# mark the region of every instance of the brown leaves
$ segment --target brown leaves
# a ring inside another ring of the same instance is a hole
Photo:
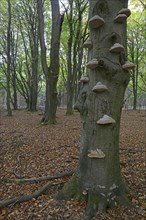
[[[77,166],[79,155],[80,127],[80,117],[78,113],[76,113],[72,116],[65,116],[65,110],[59,110],[57,116],[57,124],[54,126],[41,126],[39,123],[42,117],[37,113],[32,114],[24,110],[22,111],[15,111],[13,118],[2,116],[2,122],[0,126],[0,135],[2,144],[0,150],[0,178],[11,179],[17,178],[17,176],[26,178],[53,175],[57,173],[74,170]],[[115,209],[109,209],[108,214],[102,215],[98,214],[94,219],[106,220],[110,219],[111,220],[142,220],[145,218],[146,208],[146,202],[145,171],[146,164],[145,159],[146,152],[145,143],[145,135],[146,131],[145,122],[145,111],[128,111],[122,113],[120,147],[120,153],[122,173],[128,183],[129,187],[133,190],[130,196],[132,203],[141,208],[137,210],[129,208],[119,207]],[[5,219],[14,220],[12,219],[27,220],[25,219],[45,220],[53,217],[56,219],[82,220],[86,204],[84,203],[71,200],[67,202],[63,201],[55,201],[53,197],[60,189],[60,185],[55,185],[49,189],[48,193],[37,198],[19,205],[13,205],[8,209],[2,209],[0,213],[0,220]],[[9,182],[0,181],[0,196],[1,200],[6,198],[23,194],[28,194],[33,192],[45,184],[43,183],[36,183],[32,184],[26,183],[22,185],[17,185],[13,183]],[[61,179],[62,183],[63,182],[68,180],[68,176]]]

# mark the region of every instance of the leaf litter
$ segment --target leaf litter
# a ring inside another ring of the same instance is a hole
[[[1,117],[0,130],[0,200],[6,199],[25,194],[30,194],[41,187],[48,182],[27,183],[19,185],[14,182],[8,181],[12,179],[34,178],[48,175],[52,176],[58,173],[69,172],[75,170],[78,162],[79,154],[80,132],[80,115],[76,112],[71,116],[65,116],[65,109],[58,109],[57,116],[57,125],[43,126],[40,123],[42,117],[41,112],[32,113],[25,110],[14,111],[12,117],[7,117],[6,113]],[[137,210],[134,208],[119,207],[112,209],[108,209],[107,214],[97,214],[94,219],[109,220],[107,219],[122,220],[144,220],[146,217],[146,156],[146,111],[135,111],[129,110],[122,113],[120,136],[120,157],[122,174],[125,178],[131,190],[129,197],[130,201],[138,207]],[[62,187],[64,182],[68,181],[69,177],[63,177],[58,180],[52,180],[53,183],[60,183],[58,184],[54,185],[44,194],[35,199],[19,204],[14,204],[6,208],[0,209],[0,220],[52,220],[59,220],[63,219],[76,220],[82,220],[84,211],[86,206],[85,202],[79,202],[72,199],[68,201],[55,201],[54,196]]]

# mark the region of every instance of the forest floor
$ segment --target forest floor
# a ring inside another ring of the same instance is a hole
[[[14,111],[12,117],[7,117],[5,111],[0,118],[0,205],[2,200],[26,194],[30,194],[37,190],[46,184],[48,180],[41,181],[37,183],[33,183],[27,182],[18,184],[18,179],[34,178],[44,176],[53,176],[59,173],[74,171],[77,165],[79,156],[80,122],[80,116],[76,111],[73,116],[66,116],[64,109],[59,109],[57,115],[57,124],[49,126],[42,126],[40,122],[42,115],[40,111],[33,113],[23,110]],[[97,214],[94,219],[99,220],[144,220],[146,217],[146,156],[146,111],[123,111],[122,116],[120,136],[120,157],[122,173],[126,180],[131,190],[129,196],[129,200],[134,204],[140,207],[138,211],[133,208],[119,207],[112,209],[108,209],[107,214]],[[71,177],[64,177],[50,180],[51,185],[43,195],[20,204],[13,203],[8,207],[0,209],[0,220],[47,220],[51,219],[58,220],[83,220],[83,215],[86,203],[82,202],[78,202],[73,199],[69,201],[54,201],[54,195],[62,188],[63,184]]]

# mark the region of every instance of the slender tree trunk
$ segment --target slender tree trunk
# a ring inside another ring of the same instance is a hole
[[[74,91],[74,87],[72,78],[73,74],[73,69],[72,58],[73,54],[72,53],[73,37],[73,3],[74,2],[70,1],[70,13],[68,21],[69,23],[69,31],[68,48],[67,65],[68,72],[67,75],[67,109],[66,114],[69,115],[73,114],[73,100],[74,94],[73,96]]]
[[[16,71],[13,67],[13,72],[14,70],[13,75],[12,83],[13,85],[13,104],[14,110],[17,110],[18,109],[17,96],[17,89],[16,76]]]
[[[37,104],[38,88],[38,42],[35,42],[36,41],[38,40],[36,38],[34,41],[34,45],[32,46],[35,47],[31,49],[33,50],[32,53],[32,75],[31,79],[30,94],[30,105],[29,110],[32,111],[36,111],[37,109]]]
[[[82,197],[87,201],[87,205],[85,215],[85,219],[90,219],[95,215],[96,211],[104,212],[107,207],[114,207],[118,204],[126,205],[130,204],[126,198],[126,187],[123,181],[120,170],[119,151],[119,134],[121,114],[123,103],[125,90],[129,81],[130,75],[127,69],[124,69],[124,64],[127,64],[126,57],[126,21],[118,22],[117,15],[122,8],[127,8],[128,0],[119,1],[109,0],[98,0],[94,1],[90,0],[90,9],[89,18],[94,20],[95,15],[101,16],[94,22],[89,22],[90,30],[90,37],[93,47],[89,51],[88,57],[89,61],[87,65],[88,71],[89,82],[82,82],[82,87],[75,107],[80,111],[82,123],[82,128],[80,146],[80,156],[79,163],[76,174],[72,178],[69,183],[67,183],[57,197],[67,199],[73,196],[77,198]],[[129,10],[124,10],[124,14],[128,12],[128,16],[130,12]],[[95,28],[95,24],[101,25]],[[96,59],[93,63],[92,59]]]
[[[8,4],[8,20],[7,35],[7,108],[8,116],[12,116],[12,112],[10,104],[11,100],[10,82],[11,66],[11,57],[10,52],[11,32],[11,5],[10,0],[7,0]]]
[[[73,114],[73,106],[75,98],[75,89],[77,81],[78,75],[80,72],[80,59],[82,59],[82,54],[80,46],[81,40],[81,39],[83,36],[82,30],[81,26],[83,18],[83,12],[85,11],[87,3],[87,1],[84,1],[84,4],[80,2],[80,0],[76,1],[78,2],[69,1],[70,8],[70,12],[68,16],[69,31],[68,50],[68,60],[67,64],[68,66],[67,85],[67,109],[66,114],[69,115]],[[77,12],[77,17],[74,16],[74,5],[75,3]]]
[[[12,75],[12,79],[13,95],[13,106],[14,110],[17,110],[18,109],[17,96],[17,77],[16,68],[16,64],[17,48],[17,42],[15,46],[15,43],[14,32],[13,35],[10,35],[14,37],[13,38],[11,43],[11,47],[12,61],[12,72],[13,70]],[[17,38],[16,42],[18,40],[18,36],[17,34]]]

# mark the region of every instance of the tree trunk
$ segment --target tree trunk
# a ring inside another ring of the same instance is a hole
[[[7,35],[7,108],[8,116],[12,116],[12,112],[10,104],[11,103],[10,99],[11,100],[10,82],[11,66],[11,62],[10,47],[11,41],[10,43],[11,39],[11,5],[10,0],[6,1],[8,2],[8,20]]]
[[[98,0],[96,1],[90,1],[90,9],[89,18],[93,18],[96,15],[101,16],[95,21],[102,26],[93,27],[93,23],[89,19],[90,32],[90,37],[93,47],[89,50],[88,61],[92,61],[92,59],[98,59],[91,65],[87,64],[88,72],[89,82],[82,82],[82,87],[75,108],[78,109],[81,115],[82,123],[82,128],[80,146],[80,156],[79,163],[76,174],[57,196],[59,198],[69,198],[73,196],[77,197],[82,194],[86,194],[87,205],[85,215],[85,219],[89,219],[93,217],[97,211],[104,212],[107,207],[114,207],[118,204],[128,204],[126,197],[125,199],[126,188],[121,177],[119,155],[119,134],[121,114],[125,90],[128,84],[130,76],[129,72],[122,67],[126,62],[126,21],[120,23],[116,20],[114,20],[118,13],[123,8],[127,8],[127,0],[120,1],[108,0]],[[119,43],[120,45],[114,44]]]
[[[42,119],[42,123],[47,124],[54,124],[56,121],[57,100],[57,84],[59,72],[59,58],[60,38],[63,21],[63,16],[60,16],[59,0],[51,0],[52,14],[52,34],[51,39],[50,60],[50,66],[48,67],[47,63],[46,50],[44,36],[44,22],[43,9],[43,5],[41,0],[37,0],[37,4],[39,19],[39,32],[40,36],[41,52],[42,65],[43,69],[46,79],[46,95],[45,112],[44,116]]]
[[[38,41],[36,35],[34,40],[34,44],[32,50],[32,75],[31,79],[30,94],[30,105],[29,110],[32,111],[36,111],[37,109],[37,104],[38,88]]]

